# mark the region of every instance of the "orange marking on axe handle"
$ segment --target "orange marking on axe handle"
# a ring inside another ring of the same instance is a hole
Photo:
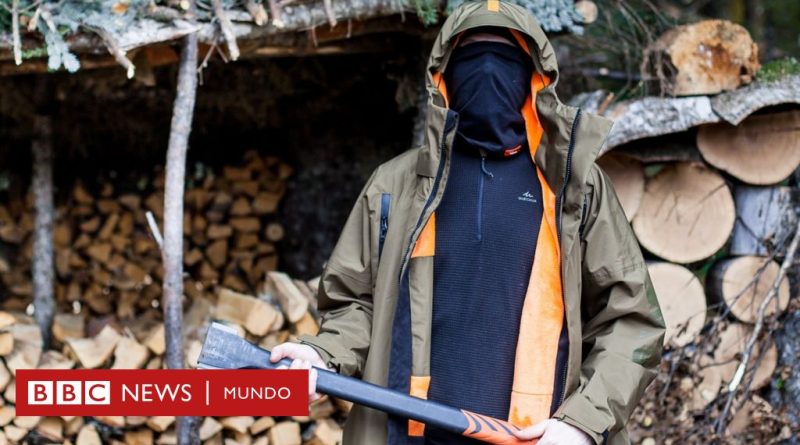
[[[535,439],[528,441],[516,438],[511,432],[519,430],[517,427],[505,421],[489,417],[464,410],[462,410],[468,422],[468,426],[461,435],[493,444],[500,445],[534,445],[539,441]]]

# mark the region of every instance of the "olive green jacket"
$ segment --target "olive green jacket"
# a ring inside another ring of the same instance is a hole
[[[486,2],[467,2],[458,7],[445,22],[433,48],[427,70],[429,96],[425,145],[408,151],[378,167],[361,192],[319,283],[319,308],[323,316],[319,335],[301,337],[301,341],[314,347],[326,362],[339,372],[381,385],[387,384],[393,318],[402,272],[410,267],[413,361],[410,365],[414,375],[429,375],[433,266],[433,257],[411,258],[411,251],[425,221],[434,211],[446,187],[453,132],[444,131],[448,113],[444,98],[433,83],[433,73],[444,71],[453,39],[461,31],[478,26],[499,26],[517,30],[526,36],[537,70],[548,75],[552,82],[536,94],[536,110],[545,132],[534,159],[550,188],[558,195],[557,215],[561,257],[561,274],[569,344],[564,397],[553,416],[583,430],[598,443],[629,444],[624,425],[654,375],[662,350],[664,323],[642,254],[609,180],[594,161],[611,127],[610,121],[563,104],[555,93],[559,73],[553,48],[536,20],[520,7],[501,1],[499,11],[490,11]],[[384,413],[356,405],[346,420],[344,445],[386,444],[387,417]],[[384,194],[392,195],[388,224],[381,203]]]

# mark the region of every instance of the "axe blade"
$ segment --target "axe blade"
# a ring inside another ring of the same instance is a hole
[[[282,361],[275,365],[269,361],[270,353],[237,335],[234,330],[220,323],[215,322],[210,325],[198,359],[198,369],[272,369],[282,364],[287,365]]]

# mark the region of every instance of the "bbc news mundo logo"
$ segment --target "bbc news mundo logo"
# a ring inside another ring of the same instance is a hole
[[[228,416],[255,415],[290,416],[308,416],[308,370],[241,370],[18,370],[16,387],[17,395],[16,415],[24,416]]]

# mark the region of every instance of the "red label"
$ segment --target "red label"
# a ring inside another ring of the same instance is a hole
[[[308,370],[18,370],[16,374],[16,414],[22,416],[143,416],[165,415],[178,416],[308,416]]]

